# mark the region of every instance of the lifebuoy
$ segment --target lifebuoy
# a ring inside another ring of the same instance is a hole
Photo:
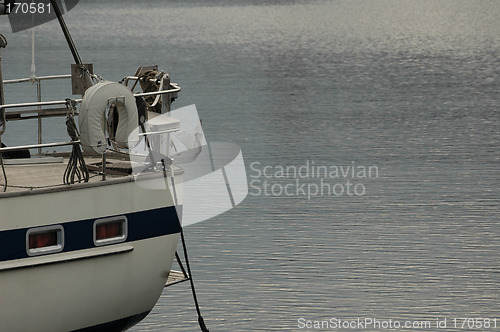
[[[114,140],[119,146],[126,148],[132,143],[138,142],[137,130],[138,124],[138,115],[135,97],[131,91],[123,85],[118,83],[105,81],[98,83],[87,89],[81,103],[79,115],[80,141],[85,152],[104,154],[107,146],[106,135],[106,110],[111,103],[115,104],[118,118]]]

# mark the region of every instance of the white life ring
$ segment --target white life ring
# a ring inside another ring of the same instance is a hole
[[[119,146],[126,147],[138,141],[137,131],[138,123],[138,115],[136,103],[134,95],[128,88],[121,84],[114,82],[105,81],[96,84],[87,89],[81,103],[79,115],[80,141],[85,152],[102,154],[106,152],[107,143],[106,138],[106,110],[111,102],[115,103],[119,119],[114,140]]]

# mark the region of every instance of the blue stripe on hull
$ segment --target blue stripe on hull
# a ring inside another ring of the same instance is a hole
[[[130,242],[172,234],[180,233],[180,225],[175,206],[124,214],[128,221],[128,235],[125,242]],[[93,240],[93,230],[94,220],[103,218],[97,218],[57,224],[64,226],[65,240],[65,244],[62,252],[67,252],[92,248],[95,247]],[[29,228],[10,230],[0,232],[0,262],[29,257],[26,251],[26,234]]]

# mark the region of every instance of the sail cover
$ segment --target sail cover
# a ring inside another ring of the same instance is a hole
[[[56,14],[50,0],[0,0],[0,11],[4,14],[8,15],[12,31],[14,33],[35,27],[50,21],[56,18]],[[63,14],[72,9],[78,4],[79,0],[56,0],[56,2]]]

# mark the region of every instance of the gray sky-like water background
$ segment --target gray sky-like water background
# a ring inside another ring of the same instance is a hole
[[[107,79],[118,81],[141,65],[158,64],[183,88],[175,107],[196,104],[208,141],[233,142],[241,146],[249,180],[249,195],[238,207],[211,219],[186,228],[186,237],[202,313],[211,331],[252,331],[303,330],[300,323],[335,318],[350,320],[368,317],[384,320],[433,322],[430,330],[436,330],[436,320],[447,320],[447,330],[472,330],[454,328],[452,318],[495,318],[500,329],[500,172],[500,1],[395,1],[263,1],[82,1],[65,16],[83,61],[94,63],[94,71]],[[131,331],[198,331],[195,310],[187,283],[166,289],[151,314]],[[55,21],[36,28],[36,75],[69,73],[71,54]],[[2,53],[3,79],[29,76],[31,60],[31,31],[11,33],[6,19],[0,17],[0,29],[10,42]],[[36,122],[22,125],[11,122],[3,139],[6,144],[34,143]],[[67,139],[62,121],[49,120],[43,129],[46,141]],[[43,88],[44,98],[70,96],[70,89],[49,81]],[[7,103],[35,99],[6,87]]]

